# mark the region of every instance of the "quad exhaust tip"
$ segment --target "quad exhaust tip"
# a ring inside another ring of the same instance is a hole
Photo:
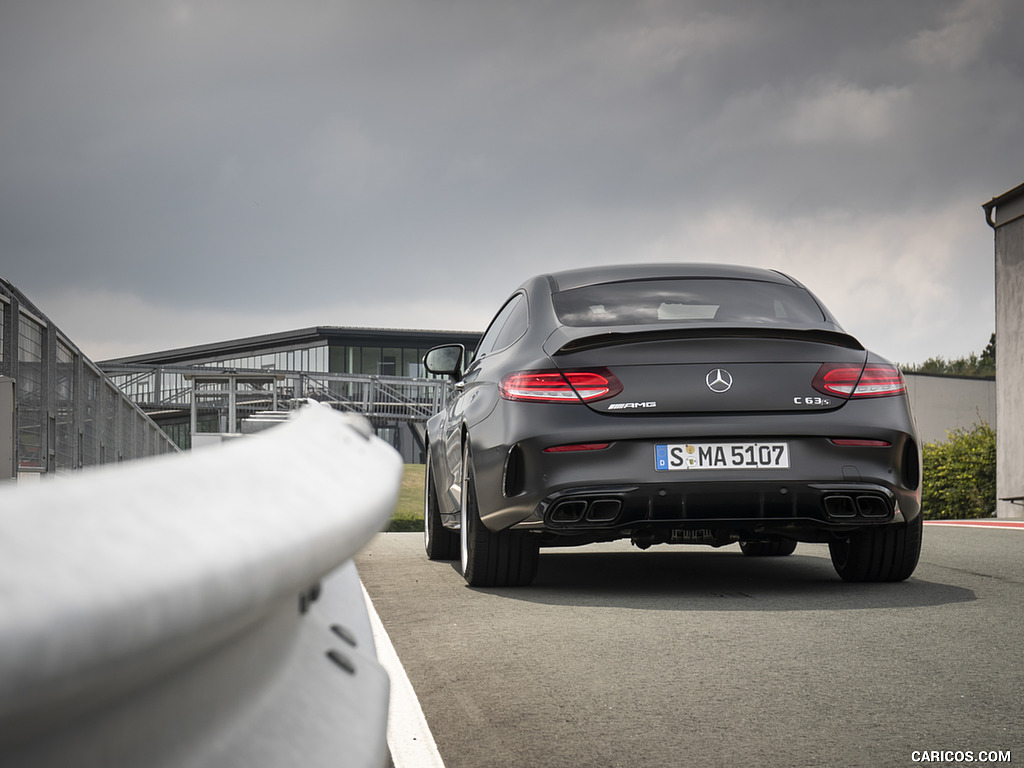
[[[848,495],[836,494],[824,497],[825,510],[830,518],[839,519],[884,519],[891,515],[893,510],[888,501],[880,496],[869,494]]]
[[[611,498],[584,499],[576,498],[561,500],[554,505],[548,514],[549,521],[556,524],[572,524],[584,522],[597,523],[609,523],[617,519],[622,508],[621,499]]]

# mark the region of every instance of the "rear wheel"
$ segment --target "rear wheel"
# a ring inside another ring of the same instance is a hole
[[[796,541],[785,539],[776,539],[771,541],[740,541],[740,548],[744,555],[756,557],[785,556],[792,554],[795,550],[797,545]]]
[[[469,585],[484,587],[507,586],[524,586],[531,583],[536,574],[539,557],[539,544],[525,533],[513,531],[492,532],[484,525],[479,516],[471,456],[468,447],[464,449],[463,460],[462,505],[460,529],[460,541],[462,573]]]
[[[919,514],[912,522],[858,532],[844,540],[830,542],[829,549],[834,568],[843,580],[853,582],[877,582],[906,580],[913,572],[919,560],[923,528],[923,517]]]
[[[428,449],[426,462],[424,490],[424,541],[427,557],[431,560],[455,560],[459,555],[459,537],[457,533],[444,527],[441,522],[438,500],[432,477],[431,462]]]

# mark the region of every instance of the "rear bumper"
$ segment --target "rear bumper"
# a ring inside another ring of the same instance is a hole
[[[517,411],[502,414],[501,438],[519,431],[522,438],[510,444],[500,439],[490,442],[485,428],[473,432],[473,453],[481,518],[491,530],[531,529],[557,536],[585,536],[591,539],[627,537],[638,527],[662,530],[718,529],[785,535],[803,541],[823,541],[856,529],[912,520],[920,513],[920,456],[913,422],[902,397],[848,405],[837,411],[800,418],[789,415],[714,415],[675,418],[627,419],[585,414],[565,406],[546,407],[543,420],[534,412],[520,425]],[[787,442],[791,461],[788,469],[718,469],[659,471],[656,467],[656,444],[688,442]],[[543,449],[558,445],[608,442],[606,449],[550,453]],[[866,438],[888,442],[887,447],[837,445],[829,438]]]
[[[558,537],[582,537],[595,539],[652,537],[656,541],[688,540],[687,532],[702,531],[723,542],[779,536],[808,541],[823,541],[863,528],[904,521],[896,493],[884,486],[870,483],[806,483],[748,481],[740,482],[681,482],[652,485],[593,486],[564,489],[545,496],[530,517],[513,527],[537,530]]]

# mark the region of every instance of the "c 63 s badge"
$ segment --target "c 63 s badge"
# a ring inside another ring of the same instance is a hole
[[[647,408],[653,408],[657,406],[657,402],[625,402],[623,403],[613,403],[609,405],[607,409],[608,411],[619,410],[640,409]]]
[[[795,405],[818,406],[828,406],[831,404],[829,399],[816,396],[808,397],[802,397],[798,396],[793,398],[793,402]]]

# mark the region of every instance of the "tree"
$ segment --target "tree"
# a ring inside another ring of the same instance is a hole
[[[989,366],[995,371],[996,359],[996,339],[994,331],[988,344],[981,354],[980,361],[982,365]]]
[[[924,363],[900,366],[903,372],[941,375],[975,377],[991,377],[995,375],[996,357],[996,348],[995,333],[993,333],[988,344],[979,356],[974,352],[968,356],[955,359],[947,360],[940,356],[928,358]]]

